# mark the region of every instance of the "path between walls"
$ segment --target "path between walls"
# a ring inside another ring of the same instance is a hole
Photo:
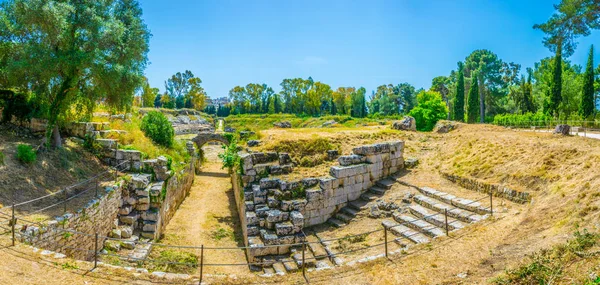
[[[159,242],[174,245],[217,247],[236,247],[243,246],[243,240],[229,175],[226,169],[221,169],[221,164],[216,154],[222,150],[220,145],[207,145],[203,148],[207,161],[203,164],[201,173],[196,176],[189,195],[180,206],[164,232],[164,238]],[[233,250],[215,250],[205,249],[204,254],[204,264],[222,263],[237,264],[246,262],[245,252],[239,249]],[[211,266],[204,269],[207,274],[239,274],[243,272],[250,272],[246,266]],[[199,250],[187,250],[199,256]],[[162,250],[155,246],[154,250]]]

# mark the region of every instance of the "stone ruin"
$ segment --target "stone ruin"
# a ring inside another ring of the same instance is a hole
[[[236,200],[244,234],[245,244],[250,247],[247,252],[249,261],[253,262],[255,258],[270,255],[288,253],[292,244],[303,242],[305,238],[302,228],[324,223],[350,202],[356,200],[378,181],[395,173],[404,167],[403,151],[405,142],[396,141],[356,147],[352,154],[338,157],[339,166],[331,166],[329,176],[317,178],[308,178],[292,181],[285,181],[275,176],[293,171],[293,165],[288,154],[271,152],[263,153],[241,153],[242,167],[242,174],[234,173],[232,177]],[[265,245],[280,245],[266,248]]]

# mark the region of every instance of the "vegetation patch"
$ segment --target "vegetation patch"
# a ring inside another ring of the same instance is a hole
[[[156,261],[150,264],[148,269],[154,271],[177,272],[188,272],[190,273],[196,271],[193,269],[198,267],[198,256],[192,253],[186,251],[168,249],[160,251],[157,255],[151,258]],[[154,256],[154,250],[153,253]]]
[[[140,128],[143,132],[157,144],[162,146],[169,147],[173,146],[174,130],[171,124],[168,120],[165,115],[160,112],[154,111],[150,111],[147,115],[143,117],[142,122]]]
[[[564,244],[557,245],[549,249],[542,250],[528,257],[526,262],[517,268],[512,269],[508,269],[500,276],[494,279],[492,283],[499,284],[544,284],[561,283],[561,276],[567,271],[569,266],[586,259],[597,259],[600,252],[598,249],[598,243],[600,240],[600,235],[596,233],[591,233],[584,229],[583,233],[578,231],[574,233],[574,238],[568,241]],[[598,279],[597,275],[594,279],[582,280],[586,284],[597,284]],[[597,250],[593,252],[589,250],[594,248]],[[586,278],[581,271],[582,278]]]
[[[1,151],[0,152],[0,165],[4,165],[4,161],[5,157],[4,153]]]
[[[36,153],[30,145],[23,144],[19,144],[17,147],[17,152],[16,156],[18,160],[24,163],[28,164],[32,163],[36,161],[37,157]]]
[[[295,140],[286,140],[280,141],[272,145],[267,146],[267,150],[279,152],[289,153],[293,160],[299,165],[305,167],[310,167],[318,165],[324,162],[327,157],[327,150],[341,150],[341,145],[331,143],[328,139],[317,137],[311,139]]]

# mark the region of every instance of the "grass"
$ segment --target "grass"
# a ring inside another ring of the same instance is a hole
[[[586,231],[582,232],[576,231],[572,239],[563,244],[557,245],[549,249],[544,249],[528,257],[526,262],[514,269],[507,269],[504,273],[493,280],[494,284],[541,284],[562,283],[560,280],[569,267],[588,258],[597,260],[599,251],[597,252],[600,239],[600,235],[596,233],[591,233]],[[580,284],[598,284],[599,278],[585,278],[590,274],[583,274],[583,272],[579,272],[583,280],[579,280]],[[595,247],[595,252],[588,251]]]
[[[316,136],[310,139],[284,140],[278,141],[273,144],[267,146],[265,150],[280,152],[289,153],[292,159],[299,165],[305,167],[312,167],[321,164],[327,157],[327,150],[338,150],[339,152],[341,145],[332,143],[327,139]]]
[[[172,147],[168,148],[154,144],[150,138],[146,137],[140,127],[141,121],[140,117],[134,115],[129,122],[127,122],[120,120],[111,120],[110,125],[111,129],[124,130],[127,132],[117,134],[115,133],[111,134],[109,138],[118,139],[121,149],[137,150],[141,152],[144,158],[155,158],[162,155],[167,155],[171,157],[173,161],[172,165],[174,170],[176,172],[185,166],[180,163],[189,161],[190,157],[184,141],[175,139]]]
[[[5,157],[4,153],[1,151],[0,152],[0,165],[4,165],[4,161]]]
[[[233,240],[235,240],[235,236],[233,231],[232,230],[228,230],[221,227],[218,227],[218,229],[212,231],[211,234],[211,238],[215,240],[219,241],[225,238],[229,238]]]
[[[232,115],[225,118],[225,124],[238,130],[246,128],[253,130],[263,130],[273,128],[273,124],[282,121],[288,121],[292,124],[292,128],[314,128],[323,127],[323,123],[330,121],[336,121],[336,123],[326,128],[353,128],[359,126],[369,126],[385,124],[393,120],[399,119],[402,116],[397,116],[385,118],[356,118],[345,115],[330,115],[318,117],[302,116],[287,114],[243,114],[241,115]]]
[[[189,273],[195,273],[196,270],[194,269],[198,267],[198,256],[192,253],[186,251],[170,249],[166,249],[159,252],[152,251],[151,258],[156,261],[149,264],[148,269],[152,271],[178,272]]]

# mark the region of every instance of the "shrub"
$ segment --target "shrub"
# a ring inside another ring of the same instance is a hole
[[[437,122],[438,121],[446,118],[448,113],[448,109],[441,96],[438,92],[428,91],[422,91],[417,96],[417,106],[410,111],[409,115],[415,118],[417,131],[431,131]]]
[[[29,121],[33,115],[34,111],[34,105],[30,103],[27,95],[22,93],[16,93],[10,90],[0,90],[0,105],[3,109],[3,112],[1,120],[3,122],[7,122],[11,120],[14,116],[17,120],[21,122],[25,121]]]
[[[171,147],[173,144],[174,130],[171,124],[168,120],[165,115],[160,112],[156,111],[150,111],[143,119],[140,128],[149,138],[157,144],[167,147]]]
[[[17,147],[17,159],[22,162],[25,163],[33,163],[36,159],[36,154],[33,150],[31,146],[23,144],[19,144]]]
[[[1,150],[0,153],[0,165],[4,165],[4,160],[5,156],[3,152]]]
[[[229,145],[223,145],[224,152],[217,155],[222,160],[223,166],[222,164],[222,169],[228,168],[231,172],[237,167],[241,166],[240,160],[240,156],[238,155],[239,147],[235,138],[233,137],[226,137],[229,141]]]

